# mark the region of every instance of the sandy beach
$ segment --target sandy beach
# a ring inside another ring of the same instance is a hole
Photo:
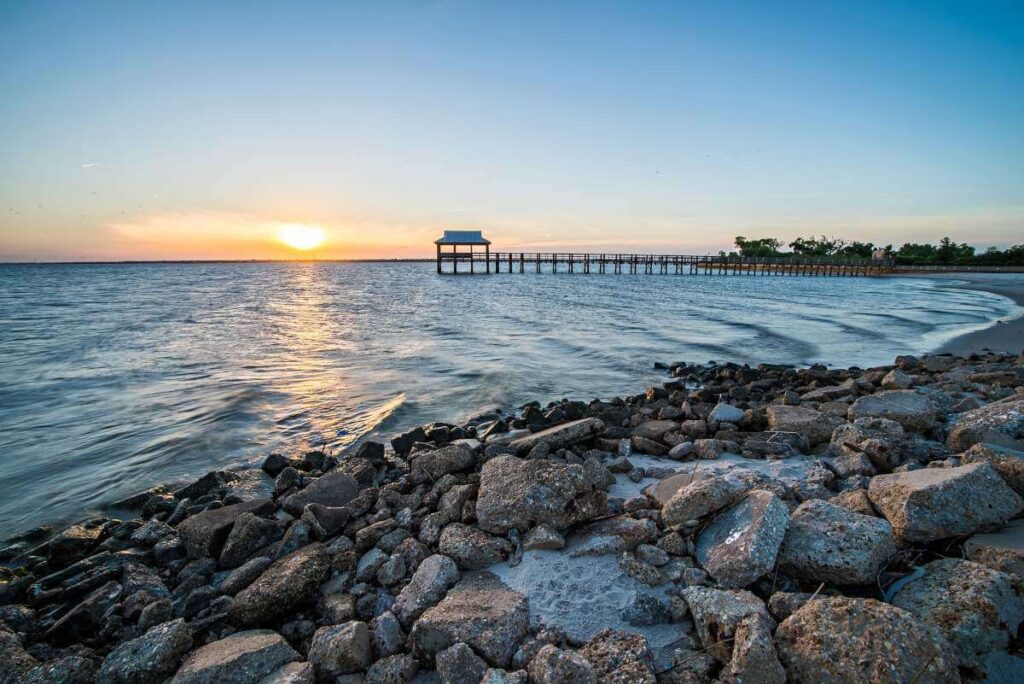
[[[987,351],[993,351],[1007,353],[1021,353],[1024,349],[1024,316],[1019,316],[998,323],[988,328],[963,335],[948,341],[938,351],[962,355]],[[951,280],[949,287],[995,293],[1010,298],[1019,306],[1024,307],[1024,274],[982,273],[956,273],[952,274],[929,274],[928,277]]]

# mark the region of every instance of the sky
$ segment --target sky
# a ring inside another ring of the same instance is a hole
[[[430,256],[442,228],[482,229],[497,249],[631,251],[703,254],[729,248],[735,236],[795,238],[819,233],[883,244],[951,238],[983,248],[1024,242],[1024,2],[657,2],[260,2],[124,2],[5,0],[0,5],[0,260],[343,258]],[[322,244],[304,253],[282,240],[288,230],[323,236]]]

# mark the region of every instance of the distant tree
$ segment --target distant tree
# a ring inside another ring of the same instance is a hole
[[[737,247],[741,256],[750,257],[754,257],[775,256],[780,254],[779,249],[783,246],[783,241],[775,238],[770,238],[748,239],[743,236],[736,236],[734,242],[735,246]]]
[[[823,235],[818,238],[811,237],[807,238],[798,237],[793,241],[788,244],[794,254],[819,257],[834,255],[844,248],[846,244],[844,240],[833,237],[827,237]]]
[[[853,241],[844,245],[837,253],[839,255],[854,258],[859,258],[868,259],[872,257],[876,248],[874,244],[869,242],[867,243],[857,241]]]

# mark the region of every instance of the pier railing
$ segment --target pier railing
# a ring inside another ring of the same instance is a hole
[[[532,252],[491,252],[489,253],[441,253],[438,258],[438,272],[453,273],[514,273],[541,272],[562,273],[662,274],[725,275],[835,276],[843,277],[884,275],[893,271],[892,260],[850,259],[827,257],[745,257],[733,255],[669,255],[647,254]]]

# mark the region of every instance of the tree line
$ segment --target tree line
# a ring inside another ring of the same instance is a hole
[[[737,250],[730,254],[751,257],[791,256],[820,257],[834,257],[856,259],[870,259],[877,250],[883,250],[886,256],[898,264],[982,265],[987,266],[1024,266],[1024,244],[1015,245],[1004,250],[992,246],[979,254],[974,247],[965,243],[957,243],[948,237],[942,238],[937,244],[915,243],[905,243],[897,249],[892,245],[880,246],[870,242],[851,241],[822,235],[808,238],[799,237],[787,244],[777,238],[763,238],[749,239],[743,236],[737,236],[734,241]],[[785,246],[790,251],[782,251]]]

